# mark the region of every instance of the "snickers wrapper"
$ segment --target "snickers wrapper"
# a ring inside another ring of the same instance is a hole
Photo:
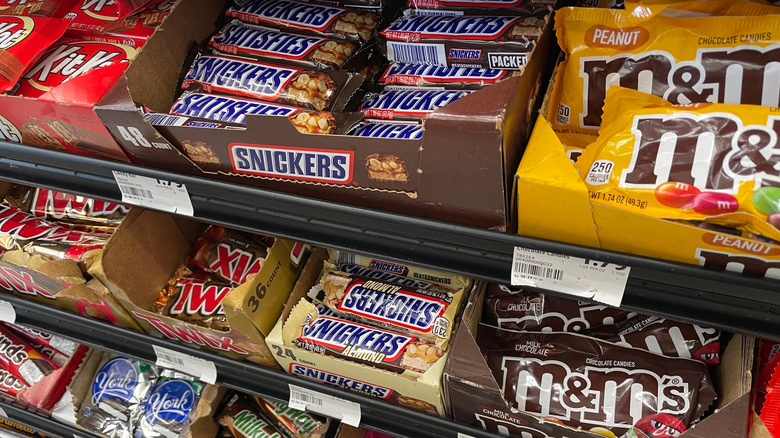
[[[133,438],[133,425],[136,413],[158,376],[157,369],[149,364],[120,356],[104,353],[104,358],[94,378],[90,390],[81,407],[77,423],[86,430],[114,438]]]
[[[413,376],[424,372],[444,356],[444,351],[434,343],[415,336],[396,332],[371,326],[346,319],[332,316],[319,316],[318,310],[304,299],[293,309],[283,331],[283,339],[286,344],[318,353],[329,355],[398,373],[411,372]]]
[[[421,123],[417,122],[390,122],[370,121],[362,120],[352,125],[348,130],[346,134],[360,137],[379,138],[404,139],[409,139],[414,140],[421,139],[423,135],[423,127]]]
[[[248,395],[235,393],[232,397],[224,409],[218,415],[217,419],[219,424],[224,427],[229,428],[232,438],[253,438],[258,436],[262,436],[272,438],[282,438],[282,436],[266,417],[265,413],[258,403]]]
[[[408,0],[404,3],[408,9],[408,13],[416,15],[430,14],[434,12],[438,15],[507,15],[530,16],[543,16],[549,14],[551,9],[556,3],[552,0],[429,0]]]
[[[183,275],[171,280],[161,294],[156,304],[158,306],[163,305],[161,314],[200,326],[223,331],[229,331],[230,327],[227,321],[221,301],[233,290],[233,286],[229,283],[214,278],[204,271],[194,270],[194,272],[184,271]]]
[[[377,94],[369,93],[359,107],[366,118],[375,119],[398,120],[407,120],[418,121],[423,119],[435,110],[448,104],[470,93],[470,91],[462,90],[448,90],[417,88],[407,89],[387,89]]]
[[[190,423],[195,414],[196,410],[204,384],[184,375],[166,369],[150,391],[140,408],[139,418],[135,427],[133,438],[182,438],[187,437],[190,431]]]
[[[200,84],[206,92],[225,94],[296,106],[320,111],[343,107],[349,99],[352,93],[344,93],[351,88],[346,85],[351,80],[361,81],[360,77],[345,72],[312,70],[275,63],[263,62],[217,55],[200,55],[193,63],[182,83],[182,88],[186,89],[191,84]]]
[[[546,24],[548,17],[488,16],[443,15],[410,15],[401,17],[381,32],[380,48],[390,62],[458,67],[472,67],[494,69],[523,70],[532,51]]]
[[[401,285],[393,282],[374,279],[369,276],[353,275],[338,271],[330,270],[333,266],[327,263],[318,283],[313,289],[312,298],[326,305],[337,313],[369,325],[415,336],[433,342],[442,349],[446,349],[455,326],[459,310],[464,302],[465,291],[450,291],[438,288],[420,289]]]
[[[210,273],[222,280],[237,286],[247,281],[261,270],[264,261],[267,256],[267,247],[255,238],[240,232],[215,225],[211,225],[207,228],[194,245],[189,255],[188,263]]]
[[[413,64],[390,63],[379,78],[379,84],[383,86],[396,85],[418,87],[433,87],[449,89],[478,89],[521,74],[520,71],[466,67],[453,67]]]
[[[350,58],[356,53],[358,46],[354,43],[344,39],[302,35],[249,25],[238,20],[233,20],[211,37],[208,46],[217,53],[261,61],[281,61],[289,64],[311,69],[321,69],[328,68],[341,69]]]
[[[327,432],[330,426],[330,420],[326,417],[292,408],[286,404],[263,399],[255,395],[254,400],[261,408],[266,417],[269,421],[284,438],[322,438]]]
[[[50,374],[60,368],[57,364],[37,350],[27,341],[5,325],[0,325],[0,366],[24,382],[27,386],[31,386]]]
[[[207,119],[185,115],[170,114],[150,112],[144,112],[144,117],[151,125],[158,126],[191,127],[213,129],[243,129],[245,125],[241,124],[225,122],[217,120]]]
[[[669,436],[678,436],[703,415],[717,396],[705,364],[694,360],[679,358],[671,358],[638,349],[625,347],[577,334],[557,332],[519,332],[501,329],[481,324],[478,329],[477,342],[506,400],[512,407],[538,416],[552,417],[571,427],[581,427],[586,430],[597,427],[606,428],[616,436],[621,436],[631,428],[642,430],[660,424],[669,429]]]
[[[246,23],[265,26],[298,33],[302,33],[331,38],[340,38],[362,43],[369,41],[375,33],[380,22],[380,16],[372,12],[353,10],[347,8],[288,0],[256,0],[243,5],[236,5],[227,9],[226,16],[232,18],[236,18]]]
[[[437,286],[453,290],[467,289],[472,283],[471,279],[465,276],[401,263],[387,261],[341,250],[329,249],[329,259],[342,271],[352,274],[367,276],[384,281],[389,281],[416,288],[423,289],[433,288]],[[360,267],[369,268],[361,271]]]

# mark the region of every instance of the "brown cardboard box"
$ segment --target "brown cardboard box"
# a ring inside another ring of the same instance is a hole
[[[157,112],[169,112],[178,84],[179,71],[191,41],[200,41],[216,29],[213,22],[220,10],[210,0],[188,10],[190,20],[180,21],[180,8],[195,2],[184,0],[172,13],[163,25],[165,36],[164,43],[152,38],[129,68],[114,90],[96,110],[108,128],[131,156],[143,165],[334,201],[488,228],[506,229],[508,216],[507,193],[529,129],[533,106],[544,68],[547,64],[551,35],[551,20],[533,53],[523,75],[480,90],[438,110],[426,119],[423,140],[376,139],[301,134],[283,117],[247,116],[246,129],[233,130],[170,126],[158,128],[170,144],[147,122],[130,102],[131,98]],[[370,180],[367,173],[366,160],[373,154],[389,154],[404,162],[408,176],[405,182]],[[184,142],[204,142],[219,158],[220,164],[196,164],[169,145],[180,148]],[[187,28],[180,33],[175,29],[178,24]],[[197,28],[200,35],[193,35],[190,28]],[[285,160],[272,167],[271,161]],[[260,163],[269,156],[271,163]],[[109,103],[108,97],[114,97],[117,101]]]
[[[316,353],[284,343],[283,334],[289,330],[296,330],[296,327],[287,325],[289,316],[295,306],[313,306],[303,298],[308,290],[316,283],[327,255],[326,251],[317,248],[311,255],[276,325],[266,339],[276,359],[287,372],[349,389],[407,407],[415,407],[429,413],[435,413],[442,416],[449,416],[441,389],[442,375],[446,361],[447,353],[424,373],[405,372],[401,374],[326,355]],[[476,282],[471,289],[484,287],[484,283]]]
[[[277,239],[271,248],[261,270],[250,283],[231,291],[222,302],[231,330],[226,332],[199,326],[166,316],[156,314],[148,310],[178,267],[184,262],[194,242],[205,228],[205,224],[167,214],[133,208],[109,241],[101,259],[95,262],[90,272],[104,283],[119,302],[130,311],[144,329],[152,335],[195,344],[232,357],[249,360],[265,366],[277,366],[263,339],[277,319],[302,266],[302,245],[283,239]],[[262,296],[255,292],[263,288]]]
[[[444,374],[445,391],[455,420],[486,429],[492,432],[525,438],[603,438],[603,435],[562,426],[510,408],[503,398],[500,384],[496,381],[486,363],[475,340],[476,330],[482,314],[481,304],[467,309],[455,338]],[[754,338],[746,335],[735,335],[728,344],[723,354],[721,364],[715,368],[712,374],[717,386],[719,397],[714,407],[718,410],[682,434],[680,438],[743,438],[747,435],[751,417],[750,396]],[[482,303],[482,297],[478,297],[476,303]]]

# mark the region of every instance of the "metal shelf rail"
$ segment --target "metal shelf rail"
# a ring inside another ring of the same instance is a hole
[[[48,437],[55,438],[100,438],[100,436],[93,434],[89,432],[60,422],[52,418],[43,417],[37,414],[16,406],[4,402],[0,402],[0,408],[4,415],[0,415],[5,418],[42,434]]]

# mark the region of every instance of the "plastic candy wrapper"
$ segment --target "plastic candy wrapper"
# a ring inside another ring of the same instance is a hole
[[[211,273],[220,279],[237,286],[247,281],[261,270],[264,261],[267,255],[267,246],[258,238],[219,226],[212,225],[208,227],[192,248],[188,262],[192,265]]]
[[[0,92],[10,91],[26,70],[35,63],[41,54],[64,34],[68,21],[63,19],[38,17],[7,15],[0,15],[0,28],[4,29],[0,44]]]
[[[138,421],[132,438],[185,438],[189,431],[189,424],[195,412],[204,384],[181,374],[166,370],[161,373],[160,378],[150,391],[140,408]]]
[[[61,367],[37,350],[28,341],[6,326],[0,324],[0,366],[22,381],[25,385],[31,386],[38,382]]]
[[[233,290],[233,286],[226,282],[213,278],[208,273],[198,270],[192,271],[185,267],[181,267],[160,295],[153,310],[158,311],[164,315],[216,330],[229,331],[230,327],[227,321],[221,301]]]
[[[129,207],[123,205],[47,189],[15,185],[6,196],[5,201],[12,206],[24,211],[28,212],[34,216],[54,221],[64,222],[77,228],[89,225],[104,227],[117,226],[129,211]]]
[[[288,438],[322,438],[328,431],[331,424],[329,418],[292,408],[285,404],[267,400],[255,396],[254,400],[261,408],[270,422],[283,437]]]
[[[230,431],[230,435],[234,438],[253,438],[257,436],[262,436],[270,438],[282,438],[282,436],[266,417],[263,409],[249,396],[242,394],[234,394],[226,406],[218,416],[218,423]]]

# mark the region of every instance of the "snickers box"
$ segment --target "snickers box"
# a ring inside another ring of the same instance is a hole
[[[555,438],[604,438],[602,434],[567,427],[512,408],[503,398],[502,382],[496,380],[486,362],[476,341],[477,326],[481,318],[484,288],[477,297],[473,297],[463,314],[460,326],[455,336],[449,358],[444,373],[444,385],[447,404],[451,408],[454,420],[474,425],[495,433],[514,437]],[[718,392],[718,398],[715,404],[715,412],[679,436],[683,438],[706,438],[714,436],[725,438],[747,437],[750,408],[751,373],[744,370],[752,370],[754,338],[746,335],[733,335],[723,353],[720,364],[710,370]],[[570,415],[580,415],[579,411],[573,410]]]
[[[109,241],[101,258],[94,263],[90,273],[101,280],[108,288],[113,296],[132,314],[145,331],[154,336],[191,344],[234,358],[248,360],[260,365],[272,367],[277,365],[263,339],[277,320],[308,254],[304,245],[282,239],[276,239],[250,289],[239,287],[229,292],[221,304],[230,327],[229,331],[211,329],[152,312],[153,304],[175,271],[185,260],[197,238],[205,228],[205,224],[167,214],[140,209],[132,209]],[[208,299],[207,294],[191,292],[188,298],[190,308],[204,309],[204,313],[217,313],[219,303]],[[257,295],[255,286],[264,293]]]
[[[134,100],[155,112],[168,113],[179,85],[179,75],[191,41],[204,41],[219,28],[213,25],[225,2],[181,0],[174,8],[157,33],[147,43],[96,111],[108,129],[136,162],[146,166],[342,203],[443,220],[485,228],[506,229],[508,225],[508,190],[526,138],[542,73],[548,63],[551,32],[550,21],[527,55],[528,60],[521,75],[476,91],[435,111],[424,120],[424,132],[421,139],[364,138],[351,136],[301,134],[286,117],[249,115],[244,129],[214,129],[184,126],[152,126],[130,102]],[[383,162],[398,165],[390,177],[372,172],[373,166]],[[208,160],[192,161],[183,150],[208,150]]]
[[[313,380],[337,386],[402,406],[414,408],[433,415],[449,417],[448,407],[444,402],[442,391],[442,376],[448,352],[423,373],[399,373],[312,351],[284,342],[284,334],[301,328],[289,324],[295,319],[292,315],[299,306],[314,306],[303,299],[308,291],[317,281],[328,253],[323,250],[315,249],[309,259],[285,306],[281,316],[266,339],[276,359],[285,371]],[[478,281],[472,288],[484,287],[484,283]]]

